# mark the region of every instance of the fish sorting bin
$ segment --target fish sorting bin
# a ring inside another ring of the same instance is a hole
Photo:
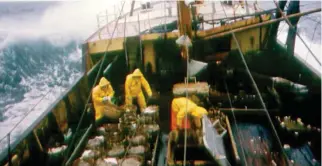
[[[266,115],[260,108],[259,111],[247,111],[247,109],[237,110],[239,109],[234,109],[230,111],[225,111],[227,128],[229,135],[234,161],[238,165],[255,165],[255,166],[276,164],[280,166],[288,165],[288,161],[283,149],[279,146],[277,138],[275,135]]]

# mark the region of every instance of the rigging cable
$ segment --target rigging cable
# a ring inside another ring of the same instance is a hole
[[[23,118],[20,119],[8,133],[2,138],[1,137],[0,143],[8,136],[9,136],[14,129],[16,129],[19,124],[33,111],[34,111],[35,107],[39,104],[40,104],[41,101],[46,98],[48,94],[52,92],[55,88],[51,88],[50,90],[45,93],[45,95],[43,95],[40,99],[29,111],[25,113]],[[63,79],[62,79],[59,84],[61,84],[63,81]]]
[[[301,40],[305,46],[309,51],[320,66],[321,66],[321,63],[312,51],[304,40],[294,28],[294,27],[289,20],[282,11],[276,1],[277,0],[273,0],[276,6],[278,11],[280,12],[282,16],[289,26],[289,28],[291,28],[293,32],[297,33],[296,34]]]
[[[270,116],[268,112],[265,104],[259,90],[257,85],[249,69],[243,54],[240,47],[239,43],[234,32],[231,33],[234,39],[243,63],[245,66],[247,72],[250,77],[252,84],[253,82],[254,87],[262,105],[270,123],[275,135],[277,139],[278,144],[280,147],[282,152],[288,161],[287,155],[286,154],[284,150],[280,139],[274,125]],[[229,25],[231,31],[232,31],[232,27],[230,23]],[[227,16],[225,10],[224,11],[224,12],[227,18]],[[221,3],[222,8],[224,9],[223,5]]]
[[[81,117],[74,134],[71,141],[68,146],[69,146],[67,152],[65,156],[65,162],[68,156],[69,156],[71,151],[71,147],[74,143],[76,138],[76,134],[79,130],[82,123],[84,119],[87,107],[88,107],[88,103],[89,103],[91,98],[92,92],[93,87],[95,86],[98,80],[98,78],[102,70],[103,66],[103,64],[107,56],[107,52],[112,42],[112,40],[109,40],[109,42],[106,47],[106,50],[104,54],[102,59],[97,63],[101,63],[97,74],[94,82],[90,90],[90,93],[88,97],[83,111]],[[125,1],[123,1],[122,7],[118,18],[117,18],[112,34],[112,39],[113,37],[115,32],[118,24],[118,22],[121,17],[122,12],[124,8]]]
[[[246,157],[244,150],[244,148],[242,146],[242,141],[246,140],[243,138],[241,137],[243,137],[242,134],[241,135],[239,129],[237,125],[237,121],[234,113],[234,110],[230,96],[228,87],[225,79],[224,82],[224,83],[228,98],[231,109],[231,110],[233,117],[234,122],[236,127],[237,133],[238,139],[239,137],[240,146],[242,150],[243,157],[245,162],[245,165],[247,166],[247,162]]]
[[[187,115],[188,104],[188,100],[187,100],[186,101],[186,107],[184,121],[184,126],[183,124],[184,130],[184,143],[183,166],[186,166],[186,162],[187,140],[187,122],[188,118]],[[189,73],[189,51],[187,43],[183,42],[184,48],[187,54],[186,57],[187,61],[185,62],[187,63],[186,70],[186,76],[185,83],[186,89],[185,93],[186,99],[189,99],[188,98],[188,91]],[[177,1],[177,5],[179,9],[177,10],[179,11],[181,10],[181,6],[180,1]],[[184,37],[188,37],[186,35],[186,30],[184,26]],[[180,19],[180,12],[177,14],[179,14],[178,16]],[[182,39],[185,40],[185,39],[186,38]],[[179,20],[178,21],[179,23]]]
[[[279,29],[276,36],[277,36],[281,33],[282,33],[286,24],[281,21],[280,23],[279,21],[279,28],[277,29]],[[286,9],[284,11],[286,12],[288,9],[289,5],[286,3],[284,8]],[[276,9],[274,9],[275,11],[275,13],[277,13]],[[283,23],[282,27],[281,28],[281,23]]]
[[[312,47],[312,45],[314,38],[316,30],[319,24],[317,22],[316,25],[311,39],[312,42],[310,43],[310,47]],[[310,52],[307,52],[305,60],[305,64],[307,64],[307,60],[308,54]]]
[[[184,163],[183,165],[185,166],[186,164],[186,157],[187,135],[187,126],[186,128],[188,115],[187,113],[188,105],[188,100],[187,100],[186,99],[186,104],[185,119],[184,125],[185,129],[184,138]],[[187,78],[185,82],[186,88],[186,98],[188,99],[188,90],[189,76],[189,53],[188,53],[189,51],[188,46],[185,46],[186,51],[187,55],[187,69],[186,73],[187,71],[187,76],[186,76]]]

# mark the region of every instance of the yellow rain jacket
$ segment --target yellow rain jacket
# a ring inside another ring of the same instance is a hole
[[[114,91],[109,81],[103,77],[100,80],[99,85],[97,85],[94,89],[93,87],[92,98],[95,110],[95,118],[96,120],[102,118],[104,114],[104,107],[107,105],[103,102],[103,98],[106,97],[113,97],[114,95]],[[106,89],[102,89],[101,87],[103,86],[107,86]]]
[[[146,108],[146,103],[145,98],[142,91],[142,85],[146,92],[147,92],[148,96],[152,96],[152,92],[149,84],[139,69],[135,69],[133,73],[128,75],[126,78],[125,85],[125,104],[128,105],[132,105],[132,101],[133,97],[137,97],[138,103],[140,107],[141,111],[145,108]],[[136,79],[134,79],[134,77],[139,77]]]
[[[203,115],[207,115],[208,113],[206,109],[202,107],[197,106],[193,101],[184,97],[181,97],[173,99],[171,109],[172,109],[171,118],[171,130],[173,130],[177,128],[178,127],[182,127],[182,123],[185,116],[186,110],[187,112],[187,114],[192,116],[192,117],[200,119]]]

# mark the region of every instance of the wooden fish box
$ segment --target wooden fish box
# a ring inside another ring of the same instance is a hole
[[[195,82],[191,83],[187,83],[189,84],[187,85],[184,83],[178,83],[173,86],[173,95],[176,97],[181,97],[186,96],[186,91],[187,91],[189,95],[196,95],[200,97],[201,96],[209,96],[209,86],[207,82]]]
[[[274,133],[273,129],[265,113],[262,109],[258,109],[258,111],[255,109],[246,110],[248,109],[236,109],[229,111],[225,111],[227,128],[232,149],[233,157],[235,161],[236,165],[272,165],[276,164],[282,166],[288,164],[287,159],[278,143],[277,138]],[[280,136],[282,143],[283,145],[283,140]]]

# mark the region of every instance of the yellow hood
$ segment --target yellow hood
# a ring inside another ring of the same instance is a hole
[[[136,77],[141,76],[142,76],[142,74],[140,70],[141,69],[135,69],[132,75],[133,76],[138,76]]]
[[[99,85],[100,87],[110,85],[110,83],[106,78],[102,77],[100,80]]]

